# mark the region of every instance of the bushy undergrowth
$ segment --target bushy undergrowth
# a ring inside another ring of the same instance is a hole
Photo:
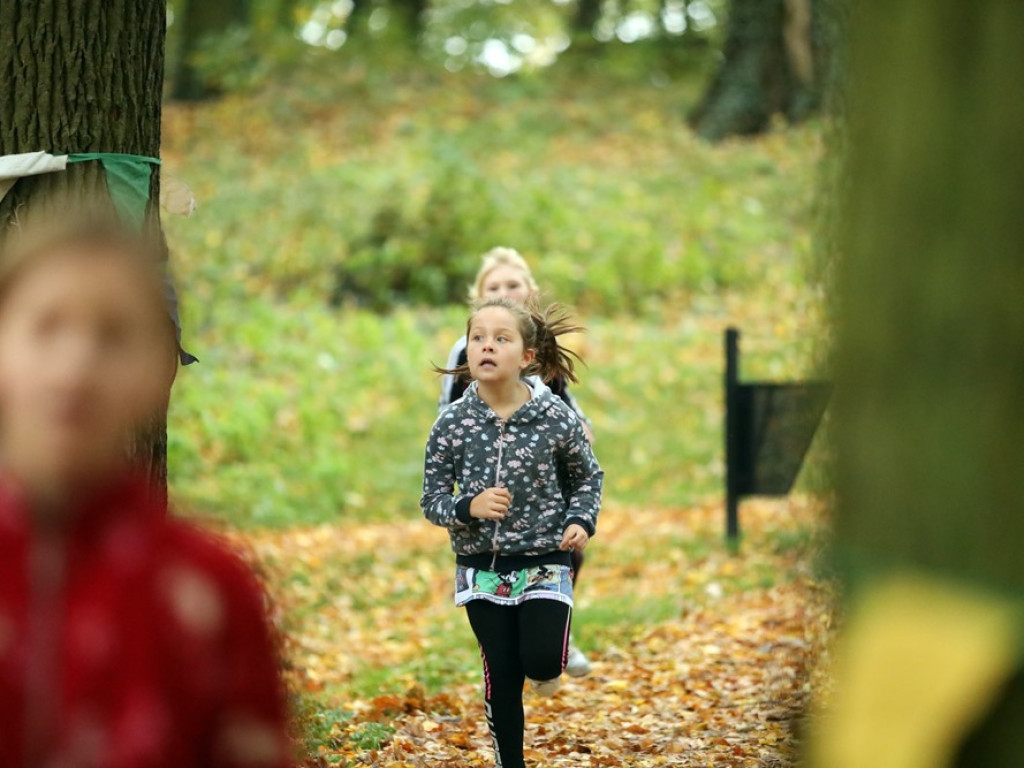
[[[765,277],[764,265],[799,257],[808,219],[818,138],[815,129],[775,134],[766,140],[711,147],[690,135],[681,116],[695,89],[687,79],[659,87],[605,81],[598,76],[499,81],[473,76],[423,75],[385,84],[357,72],[341,71],[338,83],[291,90],[283,86],[255,98],[235,97],[207,107],[170,110],[165,136],[168,171],[181,173],[198,191],[202,206],[198,220],[174,228],[180,271],[214,298],[241,288],[288,298],[297,291],[381,309],[404,303],[442,304],[461,300],[480,253],[496,244],[512,244],[541,265],[546,288],[561,299],[595,312],[633,311],[689,293],[755,285]]]

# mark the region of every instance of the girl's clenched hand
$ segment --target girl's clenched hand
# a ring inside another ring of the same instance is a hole
[[[584,550],[589,542],[589,536],[584,528],[578,524],[575,523],[568,526],[565,531],[559,548],[564,551],[573,549]]]
[[[471,501],[469,513],[471,517],[481,519],[493,519],[500,520],[506,517],[511,501],[511,495],[507,488],[497,487],[491,487],[479,494]]]

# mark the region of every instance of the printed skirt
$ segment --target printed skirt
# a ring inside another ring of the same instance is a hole
[[[571,567],[564,565],[542,565],[506,572],[498,572],[457,565],[455,591],[455,606],[462,606],[473,600],[484,600],[501,605],[514,606],[533,599],[551,599],[573,606]]]

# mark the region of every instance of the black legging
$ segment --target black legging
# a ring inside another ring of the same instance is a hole
[[[544,681],[559,677],[565,667],[572,608],[565,604],[551,599],[532,599],[518,606],[502,606],[482,600],[473,600],[466,605],[469,621],[480,645],[484,668],[485,707],[489,727],[495,746],[497,768],[525,768],[523,754],[524,718],[522,694],[525,678]]]

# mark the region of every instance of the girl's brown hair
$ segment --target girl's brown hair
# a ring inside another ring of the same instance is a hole
[[[583,332],[584,328],[573,324],[568,311],[560,305],[552,304],[542,310],[533,305],[523,305],[503,297],[483,300],[474,303],[473,310],[467,323],[467,335],[475,317],[483,309],[498,307],[506,310],[515,318],[517,328],[522,338],[525,349],[533,349],[535,353],[534,361],[523,371],[524,375],[537,375],[546,383],[558,378],[577,384],[576,364],[584,362],[578,353],[562,345],[558,340],[564,335]],[[434,372],[469,377],[469,367],[467,363],[449,370],[434,365]]]

